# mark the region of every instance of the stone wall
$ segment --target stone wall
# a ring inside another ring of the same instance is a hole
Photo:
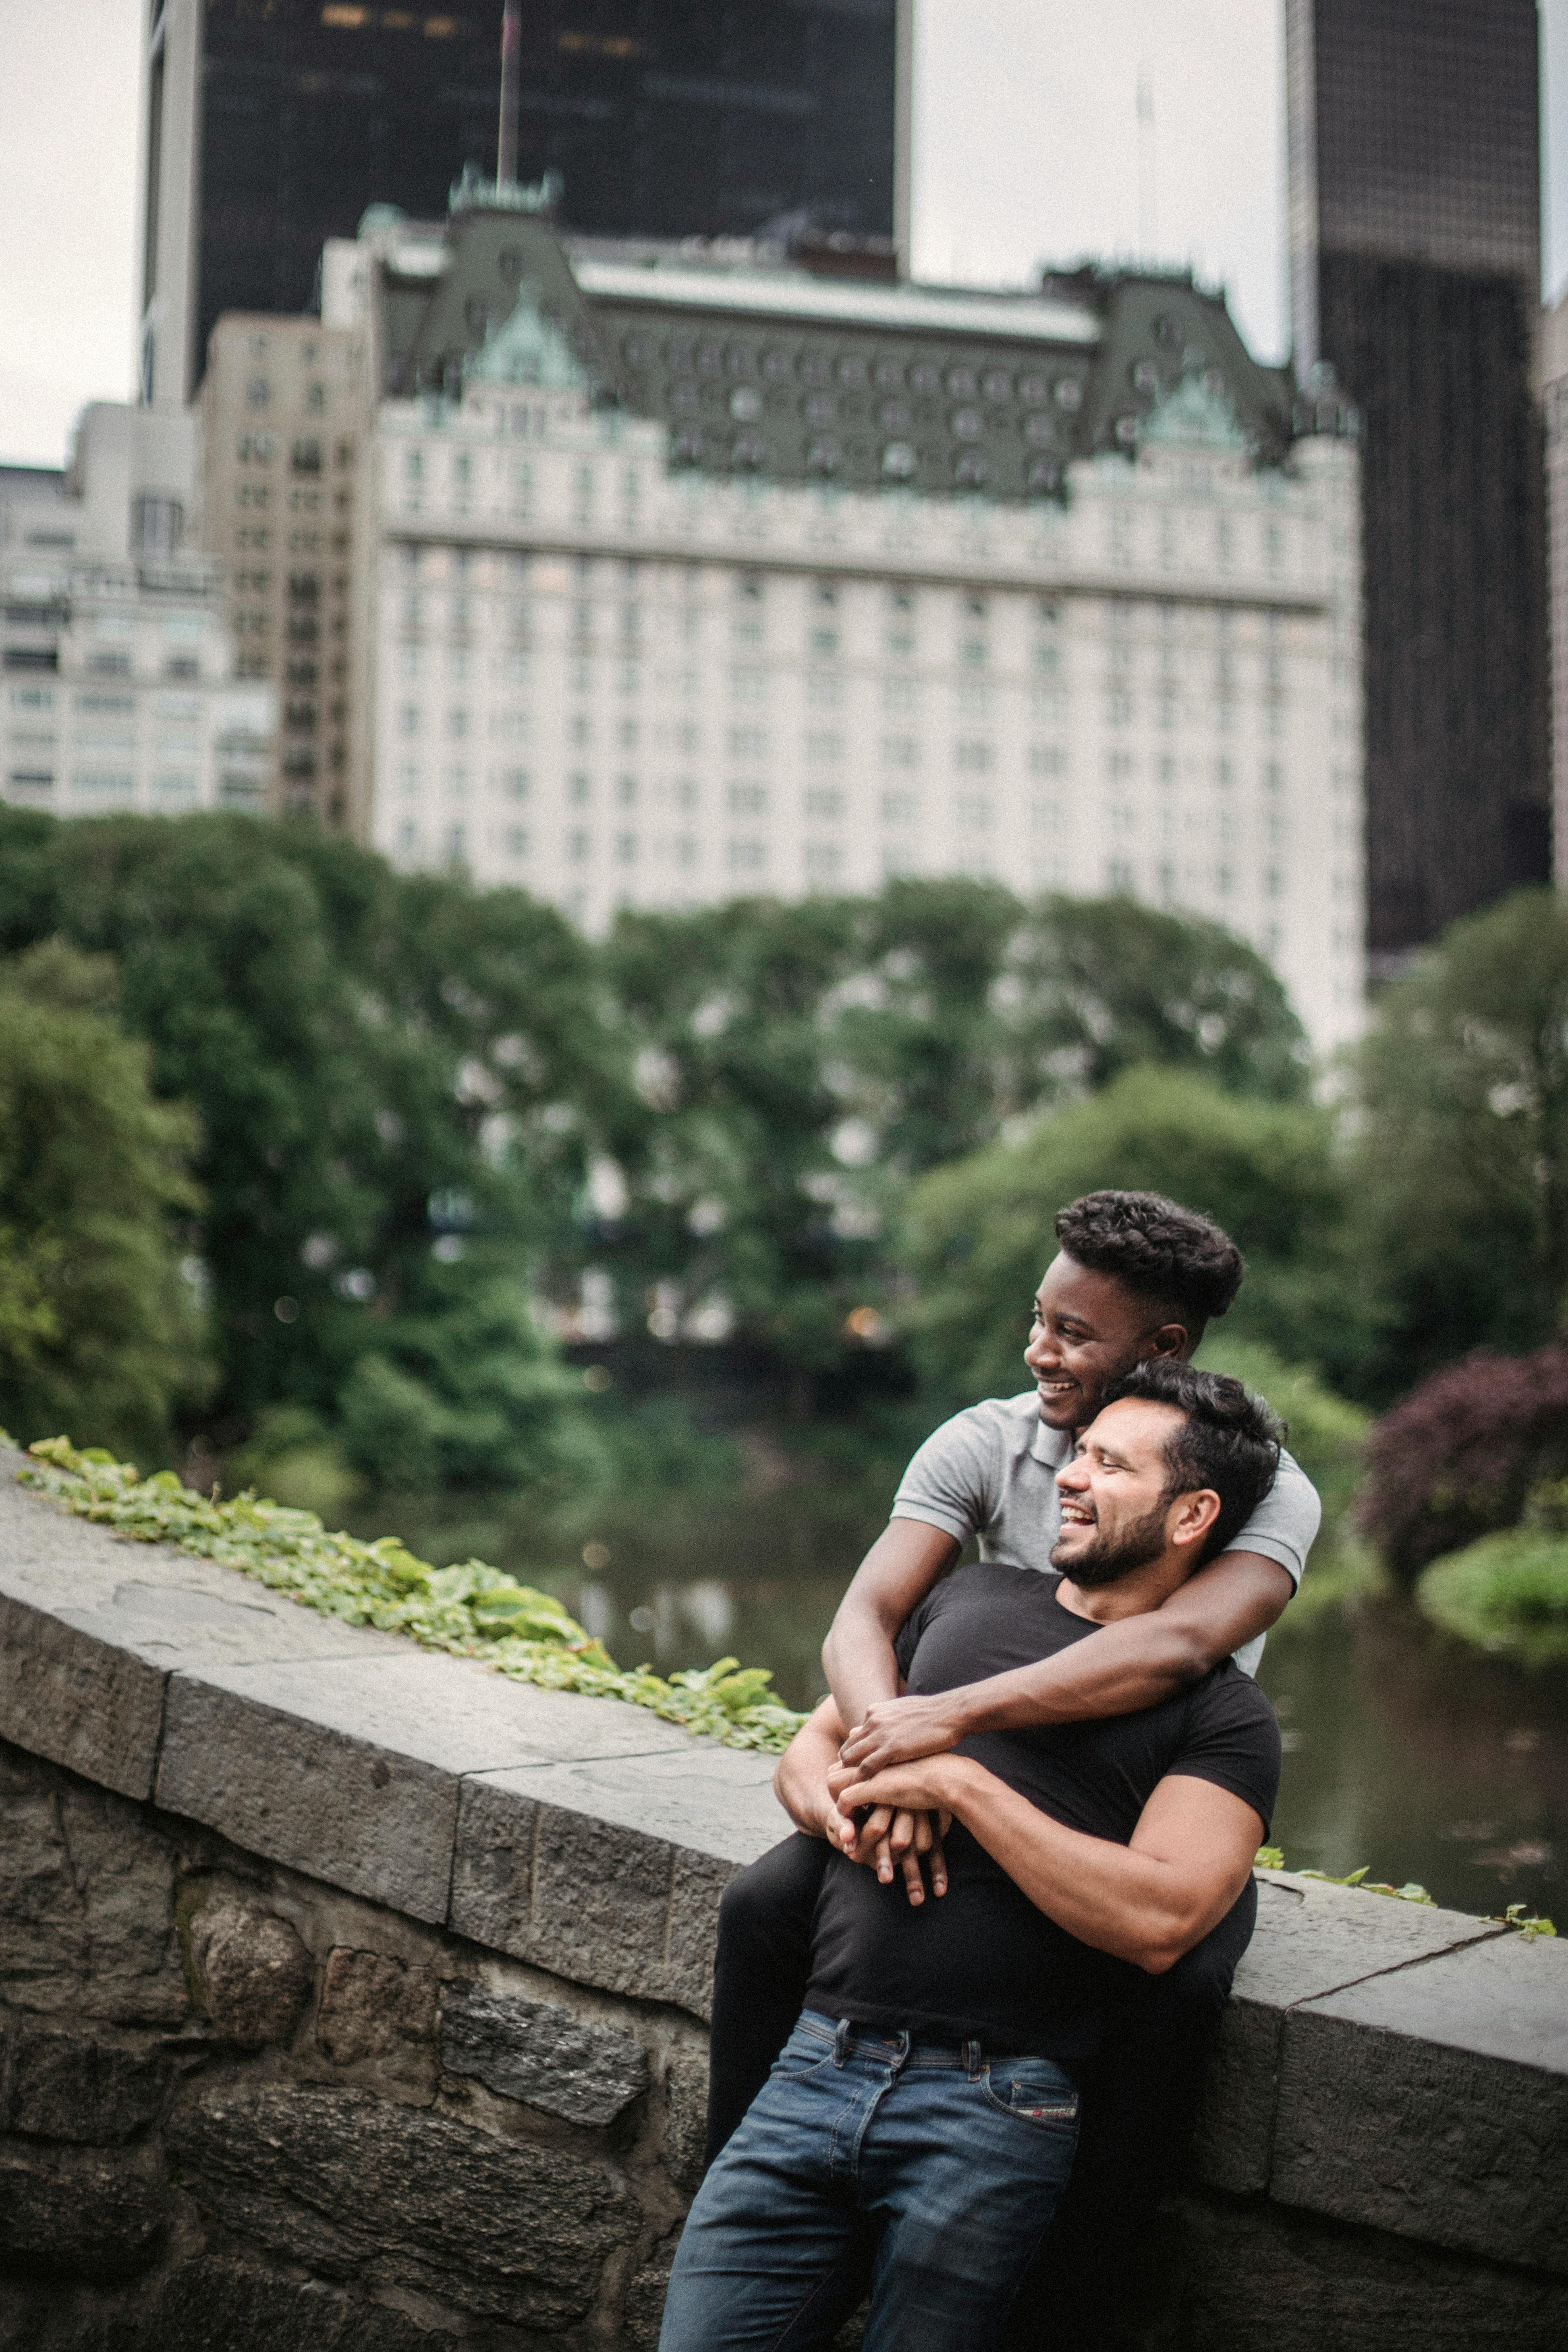
[[[632,1707],[542,1692],[303,1611],[248,1580],[165,1549],[123,1544],[16,1488],[14,1459],[0,1470],[0,2344],[13,2352],[426,2352],[456,2339],[488,2352],[653,2346],[666,2268],[700,2152],[707,1980],[717,1899],[730,1873],[784,1832],[765,1759],[709,1747]],[[1146,2340],[1178,2352],[1447,2352],[1568,2340],[1568,1947],[1507,1937],[1481,1922],[1270,1874],[1229,2015],[1191,2190],[1170,2210]]]

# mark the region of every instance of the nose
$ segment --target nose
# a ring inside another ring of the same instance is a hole
[[[1059,1353],[1044,1321],[1037,1321],[1024,1351],[1026,1363],[1033,1370],[1039,1370],[1054,1367],[1059,1363]]]
[[[1062,1467],[1056,1475],[1056,1483],[1061,1491],[1079,1493],[1086,1490],[1090,1481],[1088,1464],[1080,1458],[1076,1457]]]

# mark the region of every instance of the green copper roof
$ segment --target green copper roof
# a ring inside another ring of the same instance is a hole
[[[385,277],[386,391],[457,390],[464,380],[586,384],[600,399],[668,425],[672,463],[720,475],[1022,499],[1058,493],[1068,460],[1179,436],[1249,451],[1258,463],[1279,462],[1292,439],[1291,394],[1284,372],[1261,367],[1246,350],[1220,299],[1186,278],[1080,272],[1058,288],[1020,296],[826,279],[778,264],[713,265],[676,252],[648,261],[568,246],[545,220],[475,205],[456,214],[445,233],[446,267],[398,269],[395,248]]]

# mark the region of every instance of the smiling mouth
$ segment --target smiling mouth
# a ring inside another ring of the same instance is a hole
[[[1073,1391],[1077,1387],[1077,1382],[1072,1381],[1049,1381],[1040,1380],[1037,1381],[1037,1389],[1042,1397],[1061,1395]]]
[[[1061,1506],[1061,1521],[1064,1528],[1068,1526],[1094,1526],[1095,1515],[1092,1509],[1087,1506],[1064,1499]]]

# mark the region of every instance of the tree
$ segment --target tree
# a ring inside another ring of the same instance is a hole
[[[624,1307],[637,1315],[662,1283],[685,1314],[721,1293],[747,1337],[785,1360],[821,1374],[859,1351],[855,1328],[876,1329],[890,1315],[895,1275],[886,1240],[910,1180],[991,1144],[1004,1126],[1102,1087],[1132,1063],[1156,1056],[1237,1094],[1295,1100],[1306,1087],[1305,1041],[1278,981],[1253,950],[1213,926],[1153,913],[1122,898],[1081,904],[1056,898],[1031,909],[994,884],[895,881],[877,898],[744,901],[691,915],[623,915],[605,954],[642,1102],[617,1147],[627,1197],[593,1233],[597,1257],[618,1276]]]
[[[243,1440],[260,1415],[288,1406],[331,1433],[360,1359],[401,1360],[395,1326],[480,1308],[500,1281],[521,1315],[540,1262],[571,1228],[571,1208],[585,1157],[584,1126],[616,1091],[616,1050],[601,1014],[590,950],[556,914],[515,892],[476,893],[457,877],[399,877],[379,857],[314,831],[226,816],[79,822],[53,828],[0,811],[0,941],[57,929],[116,961],[124,1024],[145,1039],[157,1091],[195,1104],[203,1124],[197,1174],[205,1199],[198,1247],[210,1286],[219,1376],[208,1419],[220,1447]],[[459,1418],[473,1392],[462,1383],[440,1401]],[[475,1464],[476,1449],[451,1443],[441,1458]]]
[[[199,1395],[207,1373],[196,1293],[179,1270],[181,1229],[199,1206],[188,1166],[198,1146],[198,1123],[185,1108],[153,1099],[145,1046],[124,1036],[112,1019],[113,967],[52,940],[0,963],[0,1416],[22,1442],[65,1433],[89,1443],[162,1454],[174,1402]]]
[[[1360,1129],[1352,1196],[1357,1213],[1357,1254],[1381,1299],[1380,1327],[1359,1387],[1375,1402],[1399,1394],[1423,1373],[1482,1344],[1511,1352],[1539,1345],[1562,1327],[1568,1306],[1568,906],[1550,891],[1531,889],[1453,926],[1409,977],[1385,991],[1357,1059]]]
[[[1309,1105],[1245,1101],[1186,1073],[1140,1069],[1126,1073],[1100,1094],[1049,1115],[1016,1142],[1001,1143],[931,1175],[910,1193],[904,1220],[902,1257],[914,1294],[904,1318],[922,1372],[940,1397],[954,1404],[985,1394],[1014,1392],[1025,1383],[1020,1363],[1034,1290],[1055,1248],[1055,1211],[1083,1192],[1106,1186],[1159,1191],[1216,1217],[1246,1253],[1248,1270],[1239,1298],[1222,1328],[1226,1339],[1259,1340],[1289,1362],[1322,1361],[1335,1328],[1352,1312],[1340,1297],[1334,1241],[1344,1210],[1329,1115]]]

